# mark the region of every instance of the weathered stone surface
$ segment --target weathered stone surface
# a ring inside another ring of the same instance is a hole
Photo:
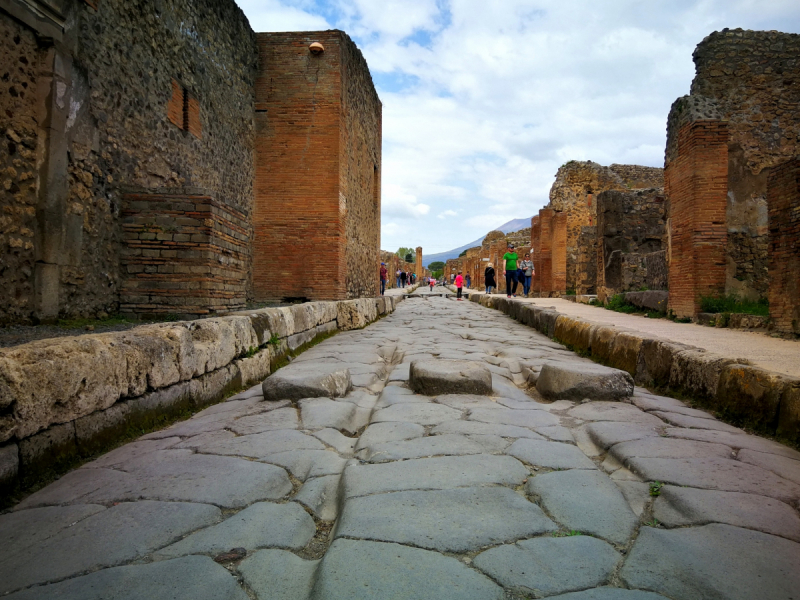
[[[618,402],[592,402],[590,403],[585,403],[569,410],[568,415],[580,419],[588,421],[615,421],[630,424],[635,423],[651,427],[657,427],[664,426],[663,421],[651,414],[645,412],[630,404]]]
[[[568,428],[562,426],[554,425],[555,426],[537,427],[536,431],[552,441],[563,442],[575,442],[574,437]]]
[[[304,481],[308,478],[341,474],[347,461],[331,450],[295,450],[268,455],[260,460],[281,466],[288,470],[297,480]]]
[[[701,418],[684,414],[660,411],[654,411],[651,413],[672,425],[688,428],[707,429],[711,430],[726,431],[733,433],[744,433],[741,429],[732,426],[712,418]]]
[[[506,545],[491,549],[478,555],[474,560],[475,566],[507,588],[525,593],[532,593],[540,597],[596,586],[606,581],[622,557],[612,546],[598,539],[587,536],[572,536],[559,538],[545,537],[521,541],[511,545]]]
[[[208,557],[191,556],[178,559],[141,565],[131,565],[106,569],[80,577],[42,587],[36,587],[5,597],[14,600],[39,600],[43,598],[56,598],[67,600],[138,600],[146,598],[191,598],[195,600],[247,600],[247,596],[227,570]]]
[[[800,496],[800,485],[780,477],[762,468],[732,460],[709,457],[705,458],[671,459],[667,458],[631,458],[628,462],[629,469],[649,481],[659,481],[680,486],[759,494],[768,496],[789,502],[795,502]]]
[[[302,422],[305,429],[316,429],[328,427],[344,431],[353,434],[367,424],[371,410],[359,408],[356,404],[350,402],[336,401],[328,399],[308,399],[299,401]]]
[[[356,448],[360,450],[377,444],[410,439],[414,438],[421,437],[425,434],[425,430],[423,426],[415,423],[397,422],[386,421],[388,422],[374,423],[370,425],[359,438]]]
[[[390,598],[401,598],[409,600],[501,600],[504,596],[503,590],[486,577],[472,570],[458,560],[430,551],[388,543],[338,539],[333,543],[319,569],[311,598],[315,600],[341,599],[364,600],[382,600]],[[359,565],[359,569],[353,569],[353,565]]]
[[[327,445],[335,449],[340,455],[347,457],[352,456],[356,444],[358,440],[344,435],[339,431],[331,428],[327,428],[314,432],[313,435]]]
[[[0,549],[0,564],[19,554],[27,552],[30,547],[34,551],[37,546],[58,533],[99,512],[106,510],[102,505],[85,505],[45,507],[11,512],[0,516],[0,537],[4,542]]]
[[[485,435],[494,435],[502,437],[515,438],[526,438],[539,440],[543,440],[543,437],[527,428],[510,425],[491,423],[487,423],[476,421],[447,421],[435,427],[431,432],[438,435],[442,434],[455,433]]]
[[[262,458],[283,451],[306,450],[324,450],[325,446],[313,436],[293,430],[279,430],[237,437],[227,436],[223,439],[217,439],[198,445],[192,445],[190,441],[180,445],[194,448],[203,453],[256,458]]]
[[[314,576],[320,561],[313,561],[303,560],[290,552],[281,550],[261,550],[245,559],[239,566],[239,570],[248,586],[254,591],[258,599],[283,600],[309,600]]]
[[[528,476],[528,470],[517,460],[508,456],[475,455],[469,456],[439,457],[404,461],[374,465],[348,465],[344,472],[345,493],[347,497],[352,497],[394,491],[421,489],[446,489],[493,484],[517,486]]]
[[[699,598],[724,598],[734,600],[750,600],[754,598],[793,598],[800,583],[800,571],[796,569],[800,548],[797,543],[755,531],[719,524],[713,524],[702,527],[667,531],[643,527],[621,572],[622,580],[632,587],[660,592],[678,600],[695,600]]]
[[[538,507],[507,488],[486,487],[430,491],[406,491],[349,499],[345,504],[337,529],[337,537],[345,537],[396,542],[447,552],[471,552],[482,547],[529,537],[558,529]]]
[[[9,556],[3,563],[4,576],[0,581],[0,594],[33,585],[61,579],[99,568],[117,565],[141,557],[195,529],[213,524],[220,518],[220,509],[208,505],[191,503],[138,501],[131,503],[121,503],[83,519],[73,526],[61,530],[38,545]]]
[[[19,470],[19,449],[17,444],[9,444],[0,448],[0,490],[8,489],[14,486],[16,483]]]
[[[492,390],[492,381],[491,374],[486,365],[478,362],[436,359],[420,361],[416,360],[410,363],[409,378],[410,387],[416,392],[430,396],[436,396],[442,394],[490,394]]]
[[[115,449],[105,454],[99,458],[82,466],[82,468],[104,468],[122,465],[126,462],[146,454],[171,447],[180,442],[180,438],[176,437],[172,437],[153,440],[141,440],[130,443]]]
[[[232,430],[238,434],[244,436],[261,433],[268,431],[299,428],[299,422],[297,411],[293,408],[287,407],[258,414],[246,416],[235,420],[231,423],[227,424],[227,428]]]
[[[795,511],[788,505],[778,500],[760,495],[664,486],[654,504],[654,517],[667,526],[676,527],[691,525],[701,525],[712,522],[722,523],[752,529],[795,540],[800,542],[800,519]]]
[[[677,440],[672,438],[656,437],[647,437],[642,439],[624,442],[611,446],[610,454],[624,464],[630,458],[636,457],[645,458],[704,458],[708,457],[727,458],[732,458],[732,448],[723,445],[689,440]]]
[[[506,453],[524,462],[532,465],[554,469],[596,469],[595,464],[575,446],[567,444],[526,439],[519,439],[509,447]]]
[[[41,470],[45,470],[49,467],[69,462],[77,453],[77,447],[75,439],[75,423],[66,423],[59,425],[55,425],[30,437],[23,439],[19,442],[19,459],[24,470],[35,473]]]
[[[578,363],[570,364],[550,362],[544,364],[536,382],[536,390],[545,397],[550,399],[595,400],[614,400],[632,396],[634,385],[632,377],[624,371],[613,369],[592,363]]]
[[[380,409],[385,408],[394,404],[407,403],[427,403],[431,402],[431,398],[421,395],[415,394],[412,390],[399,386],[393,385],[388,386],[383,389],[375,406],[376,409]]]
[[[264,400],[271,401],[288,399],[293,400],[299,400],[303,398],[332,397],[340,397],[345,395],[352,387],[351,377],[348,369],[333,365],[320,365],[300,362],[290,365],[279,370],[266,379],[263,384]]]
[[[313,519],[296,503],[276,504],[259,502],[254,504],[216,525],[197,532],[155,553],[156,558],[170,558],[193,554],[206,554],[213,555],[240,547],[250,552],[260,548],[284,548],[298,550],[304,547],[313,536],[316,529]]]
[[[401,422],[416,423],[420,425],[436,425],[448,421],[461,419],[462,412],[442,405],[435,404],[409,403],[411,404],[396,404],[384,409],[377,411],[372,418],[372,423],[387,422]]]
[[[793,482],[800,484],[800,460],[796,460],[792,458],[759,452],[747,449],[741,449],[737,455],[738,460],[746,463],[759,466]]]
[[[651,592],[608,587],[599,587],[578,592],[574,592],[556,596],[551,596],[552,600],[666,600],[665,596]]]
[[[480,395],[458,394],[441,395],[435,398],[435,402],[460,410],[469,410],[483,408],[503,408],[503,406],[489,397]]]
[[[665,433],[670,437],[684,439],[689,439],[723,444],[736,449],[746,448],[760,452],[784,456],[795,459],[800,459],[800,452],[779,443],[752,435],[719,431],[678,428],[666,428]]]
[[[631,303],[637,306],[650,309],[655,311],[666,312],[669,293],[669,291],[649,290],[638,292],[628,292],[624,294],[626,300]]]
[[[622,494],[613,482],[605,474],[598,471],[582,470],[573,470],[564,472],[556,472],[539,475],[529,480],[526,488],[528,492],[541,498],[542,505],[552,517],[567,528],[594,535],[614,543],[623,544],[627,542],[635,530],[638,520],[631,510]]]
[[[482,446],[464,436],[455,434],[444,434],[403,441],[390,442],[369,446],[361,455],[361,459],[373,463],[416,458],[422,458],[435,456],[479,454],[484,450]]]
[[[469,421],[476,421],[488,423],[534,428],[551,426],[560,424],[559,419],[555,416],[546,411],[533,409],[529,410],[501,409],[492,408],[494,409],[475,409],[470,411],[469,416]]]
[[[330,475],[307,480],[293,499],[312,511],[317,518],[328,521],[335,520],[338,515],[338,508],[340,475]]]

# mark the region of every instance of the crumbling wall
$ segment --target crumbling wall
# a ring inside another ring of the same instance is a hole
[[[650,284],[656,283],[665,270],[659,266],[658,257],[664,260],[664,249],[666,245],[666,221],[665,198],[662,188],[631,191],[606,191],[597,196],[597,240],[596,255],[598,296],[603,299],[618,293],[638,290],[644,287],[652,289]]]

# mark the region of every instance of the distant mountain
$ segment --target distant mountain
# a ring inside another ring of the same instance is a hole
[[[447,251],[435,254],[427,255],[423,254],[422,263],[426,267],[432,262],[440,261],[444,262],[449,259],[458,257],[464,250],[480,245],[485,237],[485,235],[480,238],[463,246]],[[515,232],[531,226],[531,218],[526,218],[514,219],[495,229],[505,233]]]

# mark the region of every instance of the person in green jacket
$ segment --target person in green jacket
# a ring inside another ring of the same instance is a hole
[[[508,298],[515,297],[518,283],[517,270],[517,266],[518,256],[515,251],[513,243],[508,243],[507,252],[503,255],[504,273],[506,280],[506,289]]]

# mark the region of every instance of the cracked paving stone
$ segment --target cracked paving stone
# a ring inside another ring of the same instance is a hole
[[[593,442],[605,450],[616,444],[639,439],[659,436],[659,432],[657,428],[635,423],[628,423],[608,421],[592,422],[585,425],[585,431]]]
[[[552,426],[542,427],[538,427],[534,430],[552,441],[563,442],[573,442],[575,441],[574,437],[568,428],[557,425]]]
[[[107,509],[103,506],[87,504],[87,505],[52,506],[22,510],[0,515],[0,540],[4,540],[0,547],[0,564],[29,547],[35,546],[44,542],[62,530],[68,528],[90,516]]]
[[[546,537],[526,540],[488,550],[478,555],[474,560],[474,565],[506,588],[525,593],[533,593],[540,597],[594,587],[606,582],[622,557],[612,546],[601,540],[588,536],[571,536],[562,538]]]
[[[502,409],[476,409],[469,412],[469,420],[481,422],[533,428],[560,425],[559,418],[546,411],[538,409],[523,410],[509,409],[504,408]]]
[[[732,448],[723,445],[691,440],[678,440],[673,438],[657,437],[647,437],[641,439],[619,443],[611,447],[610,454],[624,464],[630,458],[636,457],[643,458],[706,458],[710,457],[723,458],[732,458]]]
[[[783,456],[768,454],[747,449],[739,450],[736,460],[764,468],[786,479],[800,484],[800,460],[797,460]]]
[[[432,430],[432,433],[438,435],[451,433],[485,435],[491,435],[510,438],[524,438],[540,440],[544,440],[545,438],[527,428],[493,423],[487,423],[476,421],[449,421],[437,426]]]
[[[411,389],[393,385],[384,388],[378,398],[375,408],[377,410],[391,406],[395,404],[414,403],[431,403],[432,399],[426,396],[415,394]]]
[[[653,414],[641,410],[633,405],[622,402],[604,402],[590,402],[582,404],[571,409],[567,412],[568,416],[587,421],[609,421],[630,424],[634,423],[651,427],[660,427],[666,425],[663,421]]]
[[[405,440],[421,437],[425,434],[425,430],[423,426],[415,423],[397,422],[384,422],[380,423],[374,423],[368,426],[358,440],[356,447],[358,451],[376,444]]]
[[[353,453],[358,440],[346,436],[336,429],[326,428],[314,432],[313,435],[324,443],[333,448],[340,454],[349,458]]]
[[[759,495],[667,486],[663,486],[654,504],[653,513],[655,518],[669,527],[680,527],[690,525],[701,525],[714,522],[752,529],[798,541],[800,541],[800,519],[795,511],[790,506],[779,500]]]
[[[338,515],[339,493],[339,486],[341,478],[338,474],[310,479],[306,481],[293,500],[298,502],[312,511],[317,518],[328,521],[333,521]]]
[[[30,546],[5,558],[0,566],[3,576],[0,580],[0,594],[35,585],[55,581],[100,568],[114,566],[142,557],[196,529],[214,524],[220,519],[221,513],[217,507],[196,503],[139,501],[121,503],[83,519],[73,526],[61,530],[35,547]]]
[[[458,410],[469,410],[481,408],[502,408],[504,407],[486,396],[462,394],[446,394],[435,397],[437,403],[445,405]]]
[[[519,439],[509,447],[506,453],[528,464],[553,469],[597,469],[596,465],[575,446],[563,443],[525,439]]]
[[[462,412],[439,404],[433,404],[412,403],[408,404],[396,404],[376,412],[372,417],[372,423],[385,422],[401,422],[416,423],[420,425],[436,425],[446,421],[457,420],[461,419]]]
[[[495,484],[515,486],[520,485],[530,472],[517,460],[509,456],[481,455],[427,458],[372,465],[363,465],[353,464],[346,467],[344,473],[345,492],[347,497],[361,496],[396,491],[428,489],[445,489]]]
[[[268,431],[286,429],[299,429],[299,422],[297,411],[293,408],[283,408],[267,412],[240,418],[229,424],[228,428],[240,435],[248,435],[260,433]]]
[[[651,592],[639,590],[633,590],[609,587],[601,587],[555,596],[551,596],[549,600],[667,600],[664,596]]]
[[[733,433],[744,433],[741,429],[724,423],[713,418],[692,416],[679,413],[660,411],[653,411],[652,414],[657,416],[669,424],[681,427],[725,431]]]
[[[303,548],[315,534],[316,528],[314,521],[302,507],[294,503],[281,504],[265,503],[256,503],[216,525],[198,531],[171,545],[156,552],[154,556],[159,559],[177,557],[192,554],[205,554],[212,555],[228,551],[232,548],[243,548],[249,552],[262,548],[284,548],[298,550]]]
[[[305,399],[299,401],[302,422],[305,429],[333,428],[353,434],[368,423],[371,410],[363,409],[352,403],[321,398],[319,399]]]
[[[260,458],[280,452],[302,450],[325,450],[325,445],[315,437],[295,430],[279,430],[270,432],[237,437],[232,437],[193,447],[200,453]]]
[[[278,465],[285,468],[300,481],[304,481],[309,478],[331,475],[340,475],[348,461],[331,450],[296,450],[268,455],[260,460],[265,462]]]
[[[253,590],[259,600],[309,600],[314,580],[314,576],[320,561],[311,561],[302,559],[288,551],[278,550],[262,550],[245,559],[240,565],[238,569],[247,585]]]
[[[765,453],[788,457],[800,461],[800,452],[776,442],[748,434],[709,430],[667,427],[665,433],[668,437],[718,443],[737,449],[747,449]]]
[[[373,445],[362,451],[362,460],[374,463],[398,460],[437,456],[481,454],[484,450],[483,446],[461,435],[445,434],[404,441],[399,441]]]
[[[527,482],[527,492],[540,497],[542,505],[551,517],[569,529],[591,534],[617,544],[626,544],[635,531],[638,521],[621,492],[608,476],[598,471],[578,470],[563,471],[538,475]]]
[[[192,556],[177,559],[140,565],[123,566],[101,570],[84,576],[41,587],[36,587],[4,597],[10,600],[40,600],[44,598],[64,600],[132,600],[178,598],[189,598],[193,600],[248,600],[247,594],[240,588],[235,579],[225,568],[215,563],[211,558],[202,556]]]
[[[501,600],[505,597],[503,590],[488,578],[468,567],[458,560],[431,551],[390,543],[337,539],[331,546],[319,568],[311,599],[316,600],[384,600],[392,598],[407,600]]]
[[[800,544],[763,533],[722,524],[711,524],[702,527],[668,530],[643,527],[620,573],[621,579],[631,587],[656,591],[676,600],[695,600],[699,598],[722,598],[733,600],[789,600],[797,597],[797,591],[800,587],[800,571],[797,567],[800,560]]]
[[[345,505],[337,529],[336,536],[403,543],[444,552],[471,552],[487,546],[555,531],[558,527],[547,518],[539,507],[507,488],[492,487],[488,488],[465,488],[431,491],[406,491],[349,499]]]

